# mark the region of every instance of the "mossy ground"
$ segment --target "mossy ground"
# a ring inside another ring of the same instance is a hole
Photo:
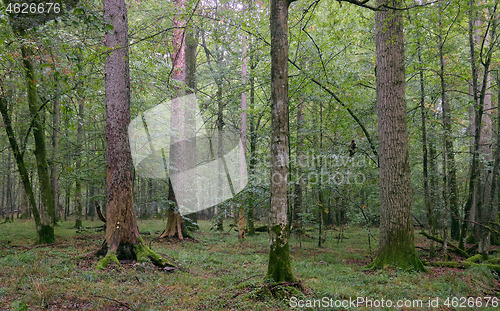
[[[368,271],[363,268],[371,261],[366,232],[357,227],[347,227],[344,232],[344,239],[340,242],[336,239],[338,231],[328,231],[325,247],[317,249],[317,240],[305,238],[300,243],[292,233],[290,240],[290,252],[294,276],[299,280],[306,290],[300,291],[285,287],[273,295],[267,295],[260,289],[270,286],[263,281],[266,274],[269,246],[268,235],[264,233],[239,241],[235,231],[225,233],[210,231],[211,222],[200,221],[200,230],[192,234],[197,241],[154,240],[165,227],[165,222],[159,220],[137,221],[145,244],[164,259],[176,265],[177,269],[172,273],[153,265],[149,259],[142,262],[123,262],[118,266],[113,264],[100,271],[94,269],[99,259],[83,256],[99,250],[105,233],[90,229],[74,230],[74,220],[69,220],[55,227],[56,241],[50,245],[35,245],[36,235],[34,223],[29,220],[14,220],[14,222],[0,224],[0,310],[117,310],[129,308],[135,310],[290,310],[289,293],[308,299],[321,298],[345,299],[351,297],[369,297],[373,299],[426,299],[439,296],[442,302],[447,297],[479,297],[499,295],[500,286],[496,273],[481,266],[474,266],[467,270],[441,267],[428,267],[429,272],[419,273],[390,269]],[[418,234],[415,242],[421,247],[427,247],[427,241]],[[83,227],[99,227],[101,223],[83,221]],[[361,308],[349,310],[369,310]]]

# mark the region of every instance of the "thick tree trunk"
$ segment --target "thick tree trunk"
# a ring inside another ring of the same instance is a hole
[[[127,11],[125,0],[105,0],[103,4],[104,10],[104,18],[113,25],[113,30],[105,34],[106,46],[113,51],[108,52],[105,64],[106,114],[106,233],[106,242],[102,249],[107,251],[106,256],[98,263],[97,268],[101,269],[105,267],[111,262],[119,263],[118,259],[145,261],[151,259],[155,265],[164,267],[170,264],[149,249],[140,238],[136,221],[133,198],[132,173],[133,166],[127,129],[130,121],[130,94]]]
[[[133,247],[139,243],[139,237],[134,208],[132,182],[132,160],[127,132],[127,128],[130,121],[130,91],[128,54],[128,36],[127,13],[126,5],[124,0],[105,0],[104,5],[104,17],[114,26],[113,30],[105,35],[106,46],[114,50],[107,55],[105,66],[106,112],[106,167],[107,171],[106,186],[106,241],[108,248],[108,253],[113,252],[121,259],[136,259]]]
[[[287,219],[287,175],[288,127],[288,8],[289,4],[287,0],[271,0],[270,24],[271,40],[271,158],[270,171],[271,179],[270,192],[271,198],[269,220],[270,246],[268,267],[266,279],[276,282],[290,282],[296,280],[292,272],[289,251],[289,229]]]
[[[380,193],[381,212],[380,217],[380,240],[377,256],[368,267],[377,268],[386,266],[386,265],[423,271],[424,266],[415,253],[412,217],[409,154],[405,96],[405,77],[403,27],[402,11],[389,9],[375,12],[377,68],[376,78],[378,123],[379,133]],[[401,6],[401,0],[388,1],[379,0],[377,4],[387,4],[397,8]]]

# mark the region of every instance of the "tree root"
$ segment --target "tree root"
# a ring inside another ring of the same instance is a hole
[[[175,270],[176,266],[160,256],[155,252],[145,245],[144,241],[139,236],[139,242],[133,246],[134,255],[135,259],[139,262],[146,262],[150,260],[153,264],[158,267],[168,271]],[[114,250],[108,249],[105,257],[100,260],[99,261],[96,266],[96,270],[102,270],[106,268],[109,264],[114,263],[120,265],[119,259],[116,254]],[[102,252],[106,246],[104,245],[98,252]]]
[[[108,252],[106,256],[97,263],[96,269],[98,270],[102,270],[106,268],[110,263],[115,263],[119,265],[120,265],[120,263],[114,251],[112,251],[112,250]]]
[[[303,293],[306,291],[301,282],[278,282],[280,283],[273,282],[275,283],[266,283],[261,287],[254,292],[252,296],[258,300],[263,301],[272,298],[281,300],[288,299],[292,297],[300,297],[304,295]]]

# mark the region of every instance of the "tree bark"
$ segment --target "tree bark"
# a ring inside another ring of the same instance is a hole
[[[305,120],[304,116],[304,112],[305,106],[303,100],[299,98],[299,105],[297,109],[297,144],[296,148],[297,170],[297,174],[298,178],[295,185],[294,189],[295,193],[294,199],[293,226],[294,230],[296,230],[300,233],[302,225],[301,217],[303,200],[303,191],[302,191],[304,180],[303,182],[302,173],[303,163],[304,159],[303,155],[304,145],[304,140],[303,129]]]
[[[448,214],[448,207],[450,212],[451,236],[453,240],[458,240],[460,235],[460,225],[458,219],[459,214],[458,209],[458,194],[456,178],[456,169],[453,142],[451,133],[452,129],[451,120],[451,110],[446,91],[445,68],[443,48],[444,44],[442,32],[442,14],[441,7],[442,3],[440,3],[439,14],[439,47],[440,69],[439,74],[441,90],[442,111],[443,125],[443,137],[445,153],[443,154],[443,158],[446,162],[445,169],[443,169],[443,178],[445,181],[443,185],[446,199],[443,212]]]
[[[249,175],[254,176],[257,163],[256,153],[257,143],[257,135],[256,122],[253,110],[255,106],[255,80],[253,74],[256,65],[254,61],[253,53],[250,59],[250,66],[251,72],[249,80],[250,88],[250,105],[252,113],[250,115],[250,134],[250,148],[249,171]],[[254,196],[253,191],[251,191],[247,206],[247,235],[250,236],[255,235],[254,212]]]
[[[268,267],[266,279],[276,282],[291,282],[295,280],[292,272],[289,251],[289,229],[287,219],[287,175],[288,127],[288,10],[289,2],[285,0],[271,0],[270,15],[271,49],[271,157],[270,172],[271,178],[270,193],[271,197],[270,204],[269,224],[270,244]]]
[[[76,162],[76,170],[77,174],[81,173],[82,163],[82,159],[81,152],[82,154],[83,136],[84,108],[84,102],[83,98],[79,98],[79,105],[77,132],[77,141],[75,153],[77,157]],[[82,227],[82,213],[83,211],[81,181],[80,176],[77,176],[75,184],[75,198],[77,211],[76,212],[75,228],[79,228]]]
[[[127,131],[130,120],[130,90],[128,54],[128,23],[126,5],[124,0],[104,0],[104,18],[113,25],[113,30],[105,34],[106,46],[113,51],[108,53],[105,64],[106,114],[106,219],[106,241],[108,248],[108,254],[113,251],[119,259],[136,259],[133,247],[139,243],[139,237],[134,208],[132,182],[132,161]]]
[[[369,267],[374,268],[383,267],[387,265],[420,271],[425,269],[415,252],[412,216],[410,176],[408,137],[406,114],[405,89],[404,44],[402,11],[389,9],[375,12],[376,36],[376,63],[377,69],[376,73],[377,107],[379,136],[380,190],[380,202],[381,206],[380,223],[380,237],[378,253],[376,257]],[[401,0],[386,1],[378,0],[378,4],[388,4],[396,8],[401,7]]]
[[[50,243],[54,242],[54,230],[49,218],[47,217],[42,218],[38,210],[33,189],[25,163],[23,154],[20,150],[15,136],[10,117],[4,97],[0,96],[0,112],[4,121],[6,133],[17,164],[20,176],[26,196],[28,197],[28,201],[32,211],[35,222],[37,234],[37,244]]]
[[[38,96],[35,79],[35,74],[33,66],[31,62],[31,52],[29,47],[22,45],[21,50],[25,72],[26,83],[28,92],[28,102],[33,128],[32,128],[35,144],[35,155],[37,166],[37,171],[41,196],[41,200],[42,206],[40,214],[43,229],[40,233],[41,238],[40,242],[52,243],[55,239],[54,230],[53,226],[55,221],[55,209],[52,194],[51,184],[46,151],[44,126],[41,115],[44,112],[43,107],[40,107],[37,100]]]
[[[247,46],[248,44],[246,35],[244,33],[242,40],[242,54],[241,81],[243,89],[241,96],[241,135],[242,147],[240,169],[240,175],[243,176],[246,171],[246,156],[247,134],[247,91],[246,93],[247,75],[248,60],[247,53]],[[238,210],[238,236],[240,239],[244,238],[245,230],[245,226],[244,205],[240,203],[240,206]],[[244,187],[243,180],[241,180],[242,185],[240,186]],[[245,11],[243,9],[243,14]]]
[[[426,119],[425,94],[424,67],[423,67],[420,37],[417,38],[417,50],[420,69],[419,67],[420,97],[421,122],[422,130],[422,151],[423,173],[424,202],[427,215],[427,226],[434,236],[436,234],[435,229],[436,228],[435,223],[434,208],[433,203],[430,197],[429,185],[428,162],[427,132],[426,123]],[[434,241],[430,241],[429,250],[431,256],[434,256],[435,246]]]
[[[182,128],[182,122],[184,122],[183,111],[178,102],[175,98],[185,95],[186,91],[185,87],[187,70],[186,55],[186,35],[185,22],[181,16],[185,10],[186,4],[186,0],[174,0],[174,6],[176,11],[173,20],[173,44],[172,61],[173,71],[172,73],[176,91],[173,99],[171,103],[171,121],[175,131]],[[165,230],[160,236],[160,238],[168,237],[182,240],[187,233],[185,228],[184,221],[179,212],[174,206],[170,206],[167,215],[167,225]],[[171,146],[169,160],[169,167],[176,167],[176,169],[180,169],[182,165],[182,154],[186,154],[184,144],[177,145],[174,137],[171,137]],[[170,179],[168,185],[168,200],[177,205],[176,195],[184,195],[181,193],[175,194]],[[176,148],[171,148],[176,144]]]

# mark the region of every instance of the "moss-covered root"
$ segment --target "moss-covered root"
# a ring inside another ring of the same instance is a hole
[[[145,262],[149,260],[151,260],[154,265],[162,268],[169,267],[176,267],[165,259],[161,257],[156,253],[153,251],[143,243],[142,239],[140,239],[140,242],[134,246],[137,259],[138,262]]]
[[[96,269],[98,270],[102,270],[106,268],[110,263],[115,263],[119,265],[120,265],[120,263],[114,251],[109,251],[106,256],[97,263]]]
[[[365,267],[367,269],[375,269],[389,267],[399,268],[405,270],[409,270],[421,272],[425,272],[426,269],[422,262],[418,257],[414,251],[404,252],[391,252],[387,251],[379,253],[372,263]]]

